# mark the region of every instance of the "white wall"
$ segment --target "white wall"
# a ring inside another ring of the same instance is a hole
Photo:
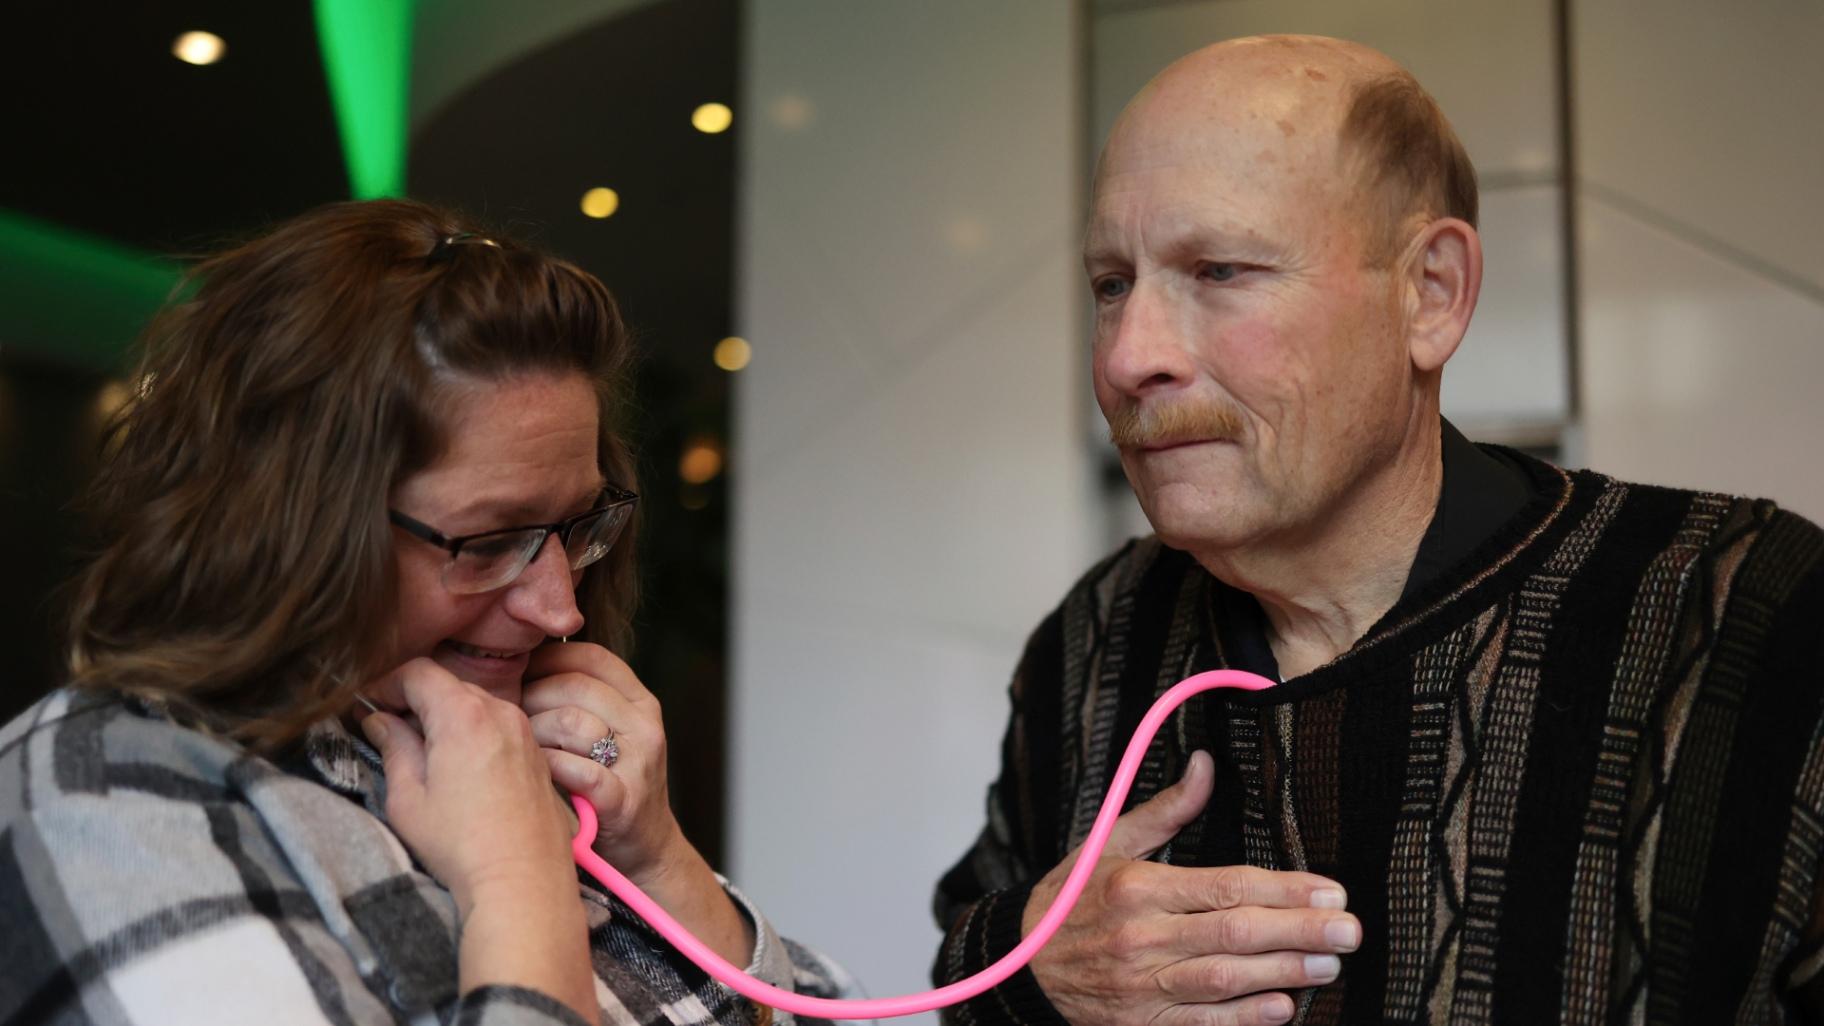
[[[1769,496],[1814,519],[1824,519],[1824,476],[1817,452],[1824,439],[1824,271],[1824,130],[1819,109],[1824,100],[1824,6],[1814,3],[1715,4],[1706,0],[1589,0],[1575,5],[1573,82],[1579,144],[1581,355],[1588,464],[1621,477]]]
[[[733,874],[789,933],[836,955],[878,996],[923,988],[940,937],[928,913],[932,885],[978,831],[1006,714],[1005,686],[1026,634],[1097,554],[1092,489],[1079,394],[1087,388],[1079,326],[1081,184],[1078,38],[1073,4],[1016,0],[856,3],[845,0],[753,0],[746,6],[738,319],[756,354],[735,392],[731,847]]]

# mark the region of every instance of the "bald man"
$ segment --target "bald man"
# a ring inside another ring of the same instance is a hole
[[[1219,43],[1171,65],[1134,99],[1110,134],[1098,169],[1084,261],[1096,311],[1093,384],[1129,480],[1154,530],[1091,570],[1031,637],[1011,689],[1012,715],[982,837],[939,885],[939,984],[966,977],[1011,949],[1050,905],[1090,825],[1126,740],[1156,695],[1195,671],[1240,667],[1283,681],[1268,692],[1207,694],[1186,704],[1152,744],[1133,799],[1074,914],[1027,971],[950,1014],[959,1023],[1742,1023],[1819,1021],[1818,857],[1824,837],[1824,531],[1768,502],[1629,484],[1467,441],[1439,416],[1440,376],[1468,327],[1483,275],[1473,168],[1441,112],[1409,74],[1373,50],[1334,40],[1279,36]]]

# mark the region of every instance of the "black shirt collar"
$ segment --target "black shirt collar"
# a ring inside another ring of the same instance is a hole
[[[1459,562],[1522,509],[1534,490],[1525,469],[1497,452],[1478,448],[1447,420],[1441,418],[1442,481],[1437,506],[1419,546],[1400,598],[1402,602]],[[1252,595],[1213,580],[1214,621],[1225,665],[1279,680],[1278,666],[1269,644],[1264,610]]]
[[[1401,602],[1413,596],[1417,590],[1464,559],[1524,506],[1534,489],[1524,468],[1497,453],[1483,450],[1470,441],[1447,420],[1441,418],[1441,450],[1443,474],[1437,508],[1419,547],[1401,595]]]

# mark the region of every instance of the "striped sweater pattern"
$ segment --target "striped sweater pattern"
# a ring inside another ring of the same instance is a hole
[[[1204,812],[1155,858],[1180,866],[1245,865],[1320,873],[1344,883],[1365,937],[1333,985],[1297,993],[1297,1023],[1750,1024],[1824,1021],[1818,874],[1824,817],[1824,531],[1769,502],[1630,484],[1526,459],[1536,498],[1459,566],[1403,600],[1337,660],[1264,693],[1202,695],[1181,707],[1150,748],[1129,807],[1171,784],[1198,748],[1217,756],[1217,788]],[[1085,838],[1127,739],[1154,698],[1186,675],[1226,665],[1215,622],[1222,586],[1189,557],[1149,539],[1134,542],[1087,574],[1031,637],[1011,689],[1012,714],[982,836],[939,885],[934,908],[947,935],[933,970],[939,984],[967,976],[1015,945],[1030,886]],[[962,1025],[1061,1021],[1028,970],[948,1015]]]

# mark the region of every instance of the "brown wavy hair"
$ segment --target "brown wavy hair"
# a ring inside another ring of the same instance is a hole
[[[358,688],[387,668],[398,593],[387,498],[398,481],[435,461],[443,444],[439,401],[455,382],[496,381],[527,372],[581,373],[595,384],[599,402],[601,471],[615,485],[635,489],[633,457],[622,433],[629,341],[612,296],[591,274],[444,210],[409,200],[341,203],[315,210],[196,265],[178,294],[143,333],[133,393],[105,430],[100,470],[81,502],[98,547],[70,592],[68,666],[72,687],[127,693],[159,704],[187,720],[269,751],[297,739],[311,723],[346,708]],[[636,596],[633,525],[607,557],[585,573],[579,595],[587,639],[623,649]]]

